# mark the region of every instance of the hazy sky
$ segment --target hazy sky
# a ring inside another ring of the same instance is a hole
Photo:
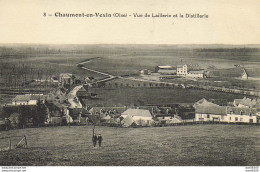
[[[213,44],[217,43],[224,44],[260,44],[260,0],[123,0],[23,0],[0,0],[0,43],[42,43],[65,44],[93,44],[104,43],[125,44],[129,43],[134,44]],[[133,16],[125,18],[59,18],[54,16],[55,12],[68,13],[112,13],[126,13]],[[207,14],[208,18],[201,19],[187,18],[134,18],[132,13],[152,13],[177,14],[181,13],[185,15],[187,13],[192,14],[196,13]],[[44,12],[54,15],[51,17],[43,17]]]

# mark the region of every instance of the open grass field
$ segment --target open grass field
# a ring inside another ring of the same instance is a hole
[[[102,148],[93,148],[91,139],[92,135],[92,126],[85,126],[37,128],[31,128],[18,130],[4,131],[0,132],[1,137],[27,134],[29,147],[26,149],[19,149],[8,151],[0,151],[0,166],[12,165],[41,166],[47,165],[50,166],[61,166],[65,165],[74,166],[151,166],[155,165],[172,166],[260,166],[260,137],[259,139],[260,130],[259,126],[231,125],[194,125],[192,126],[161,127],[159,128],[123,128],[101,127],[96,126],[96,133],[101,133],[103,136],[103,144]],[[0,139],[1,145],[5,141]]]
[[[2,69],[2,73],[6,73],[12,71],[13,67],[14,67],[18,70],[16,71],[20,71],[23,73],[27,73],[27,78],[30,79],[32,74],[34,75],[33,78],[36,79],[38,72],[45,74],[47,72],[51,74],[52,75],[57,76],[61,73],[72,73],[78,76],[78,77],[87,76],[93,76],[96,78],[103,78],[104,76],[93,72],[82,70],[78,68],[77,68],[76,64],[82,61],[93,57],[93,55],[87,55],[89,54],[81,55],[83,54],[75,55],[67,55],[61,54],[63,55],[49,55],[32,57],[20,58],[12,58],[4,59],[0,64],[0,68]],[[23,71],[23,66],[28,69],[24,70]],[[31,71],[32,68],[32,73]]]
[[[244,95],[232,94],[225,93],[219,92],[215,92],[204,90],[182,89],[157,88],[119,88],[111,89],[97,88],[93,88],[89,91],[96,93],[98,98],[96,99],[85,99],[84,101],[86,105],[95,105],[97,104],[106,106],[123,105],[132,105],[130,104],[142,105],[139,103],[150,104],[164,104],[185,103],[194,103],[199,100],[203,98],[221,100],[226,103],[235,99],[244,97]]]
[[[69,72],[73,71],[79,73],[71,68],[76,64],[89,58],[98,57],[103,57],[86,64],[86,66],[96,70],[100,70],[106,72],[117,75],[121,75],[145,68],[152,69],[152,71],[156,65],[171,65],[175,66],[182,63],[199,65],[200,67],[205,69],[210,66],[215,66],[218,68],[225,68],[234,67],[234,65],[243,65],[246,69],[251,70],[255,68],[259,70],[260,58],[259,59],[260,52],[260,48],[232,48],[232,46],[227,48],[223,47],[223,48],[216,47],[210,48],[190,46],[183,48],[172,45],[65,45],[47,45],[43,47],[37,47],[36,45],[25,45],[24,49],[14,46],[7,53],[5,49],[0,47],[0,53],[1,63],[6,64],[6,63],[17,64],[21,63],[32,64],[32,66],[39,65],[39,69],[43,64],[45,68],[48,67],[54,70],[58,67],[66,66]],[[45,48],[49,49],[47,47],[62,50],[58,53],[44,53]],[[30,47],[36,46],[36,50]],[[27,50],[31,50],[26,54]]]
[[[136,73],[136,71],[143,69],[147,69],[154,70],[155,66],[160,65],[169,65],[176,66],[179,64],[187,64],[196,65],[203,69],[206,69],[211,66],[214,66],[219,69],[228,68],[232,68],[236,65],[244,66],[248,71],[249,69],[251,77],[260,77],[259,69],[260,61],[259,54],[260,56],[260,51],[256,49],[254,54],[249,54],[245,53],[244,55],[238,54],[237,49],[230,49],[228,53],[225,53],[225,49],[219,52],[214,52],[214,48],[211,52],[205,52],[195,53],[196,50],[192,49],[177,49],[168,47],[162,50],[157,47],[157,48],[150,50],[140,49],[135,51],[130,49],[130,48],[125,50],[125,53],[112,54],[108,55],[104,55],[102,59],[94,60],[90,63],[87,63],[86,66],[96,70],[98,70],[109,73],[115,75],[124,75],[128,73]],[[257,70],[259,72],[252,72]]]
[[[102,57],[97,59],[83,65],[92,69],[116,75],[123,75],[140,73],[138,71],[145,68],[152,70],[158,65],[170,65],[175,66],[182,63],[196,65],[204,69],[214,66],[217,68],[231,68],[235,65],[240,65],[245,67],[249,72],[249,76],[260,78],[260,57],[259,59],[260,52],[259,48],[234,48],[231,46],[226,46],[229,48],[220,48],[217,46],[202,48],[204,46],[186,46],[185,48],[172,45],[102,45],[48,45],[44,46],[30,45],[23,45],[22,47],[14,46],[10,49],[0,47],[0,56],[1,60],[0,67],[1,78],[0,83],[3,85],[8,78],[16,76],[17,80],[21,80],[25,77],[28,80],[37,77],[38,73],[42,74],[55,75],[66,72],[72,73],[76,75],[80,78],[87,76],[94,76],[96,79],[105,77],[99,74],[77,68],[76,64],[90,58],[97,57]],[[45,49],[50,51],[45,52]]]

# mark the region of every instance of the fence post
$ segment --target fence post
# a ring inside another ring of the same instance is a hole
[[[9,150],[11,150],[11,137],[9,137]]]
[[[25,143],[25,148],[27,148],[27,142],[26,135],[24,135]]]

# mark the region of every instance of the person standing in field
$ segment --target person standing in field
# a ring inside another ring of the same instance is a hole
[[[100,148],[101,146],[101,144],[103,139],[100,133],[99,136],[97,138],[99,145]]]
[[[96,135],[97,134],[93,134],[92,140],[94,148],[96,146],[97,140],[98,139]]]

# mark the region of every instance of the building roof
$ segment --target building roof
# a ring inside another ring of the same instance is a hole
[[[71,78],[73,75],[70,73],[62,73],[61,72],[60,77],[67,78]]]
[[[227,112],[229,115],[232,111],[234,115],[235,114],[239,114],[240,115],[242,111],[243,116],[244,115],[250,115],[251,112],[251,115],[256,115],[257,111],[257,109],[255,108],[247,108],[233,107],[227,107]]]
[[[37,100],[45,100],[46,96],[41,94],[27,94],[23,95],[17,95],[13,100],[13,102],[18,101],[22,101]]]
[[[209,71],[208,75],[211,77],[238,77],[240,78],[244,73],[244,71],[242,67],[237,67],[235,68],[221,69],[217,69]]]
[[[174,67],[167,65],[165,66],[157,66],[161,69],[172,69]]]
[[[18,101],[27,101],[31,100],[30,97],[31,99],[31,95],[17,95],[13,100],[13,102]]]
[[[124,118],[121,122],[124,127],[128,127],[134,124],[135,124],[135,123],[132,117],[128,115],[127,114],[126,118]]]
[[[242,100],[243,99],[234,99],[234,102],[237,107],[239,104]]]
[[[167,68],[161,69],[161,68],[157,71],[160,72],[176,72],[176,69],[172,68]]]
[[[202,99],[201,99],[194,104],[193,107],[196,108],[196,107],[201,105],[202,106],[220,106],[216,104],[215,104],[211,102],[210,102],[204,98]]]
[[[31,96],[31,100],[45,100],[46,96],[44,95],[37,94],[39,95],[34,94],[32,95]]]
[[[250,107],[258,107],[260,105],[260,101],[255,99],[252,99],[244,97],[243,99],[234,99],[234,103],[238,106],[239,104]]]
[[[124,107],[92,107],[89,111],[90,113],[99,112],[102,110],[105,111],[114,111],[121,114],[122,113],[126,110],[126,107],[122,106]]]
[[[247,106],[252,107],[256,104],[256,100],[253,99],[252,101],[250,98],[244,98],[240,101],[239,105],[240,104]]]
[[[227,115],[226,111],[226,107],[224,106],[199,106],[195,109],[195,113],[205,114],[209,114],[222,115]]]
[[[151,112],[150,114],[149,110],[141,109],[130,109],[132,108],[128,109],[121,114],[124,115],[137,116],[146,117],[152,117]]]
[[[188,73],[199,74],[204,74],[206,72],[203,70],[191,70],[193,71],[189,71]]]

